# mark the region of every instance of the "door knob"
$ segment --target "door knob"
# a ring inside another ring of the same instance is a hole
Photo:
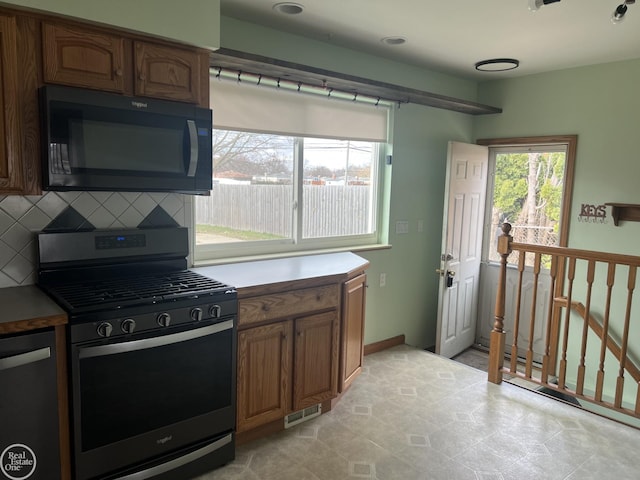
[[[435,270],[440,276],[444,276],[446,274],[451,277],[455,276],[455,271],[448,270],[444,269],[437,269]]]

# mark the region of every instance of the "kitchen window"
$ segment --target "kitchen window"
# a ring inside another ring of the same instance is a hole
[[[349,248],[380,243],[380,219],[387,130],[388,106],[362,104],[267,88],[213,80],[211,90],[214,119],[213,144],[213,187],[210,196],[194,197],[195,261],[335,248]]]

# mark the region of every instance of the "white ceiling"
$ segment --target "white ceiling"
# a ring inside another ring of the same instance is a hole
[[[294,0],[305,7],[299,15],[283,15],[272,8],[279,0],[221,0],[222,15],[272,27],[321,41],[476,80],[512,77],[592,64],[640,58],[640,3],[629,5],[625,20],[617,25],[611,22],[611,14],[623,0],[566,0],[543,6],[535,13],[528,10],[528,0]],[[505,57],[519,59],[520,68],[507,72],[477,72],[473,66],[480,60]],[[381,38],[400,35],[408,40],[403,45],[389,46],[382,43]]]

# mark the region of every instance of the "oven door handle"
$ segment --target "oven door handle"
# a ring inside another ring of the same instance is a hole
[[[80,347],[79,352],[79,359],[111,355],[147,349],[159,347],[191,340],[218,333],[223,331],[232,329],[235,321],[231,319],[226,321],[214,324],[206,327],[202,327],[182,332],[151,338],[131,341],[127,341],[113,344],[90,347]]]

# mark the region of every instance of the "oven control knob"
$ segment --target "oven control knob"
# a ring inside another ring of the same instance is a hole
[[[164,312],[164,313],[159,314],[157,317],[157,322],[159,326],[163,327],[167,327],[170,325],[171,321],[171,317],[169,313]]]
[[[98,325],[96,330],[98,335],[101,337],[110,337],[112,333],[113,328],[111,324],[108,322],[103,322]]]
[[[211,317],[216,318],[220,318],[221,314],[221,309],[220,305],[211,305],[209,309],[209,313]]]
[[[126,334],[130,334],[134,332],[136,325],[136,324],[135,320],[134,320],[130,318],[123,320],[121,324],[121,330]]]
[[[190,314],[191,319],[194,321],[200,321],[202,320],[203,312],[201,308],[196,307],[196,308],[191,309]]]

